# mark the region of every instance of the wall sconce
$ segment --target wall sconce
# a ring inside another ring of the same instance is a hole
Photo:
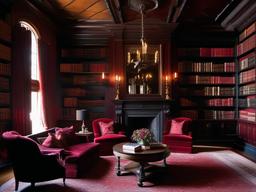
[[[118,75],[115,76],[116,89],[116,93],[115,100],[119,100],[120,89],[120,85],[121,77]]]
[[[165,78],[165,98],[166,100],[170,100],[169,91],[169,81],[170,79],[168,75],[166,75]]]
[[[85,126],[85,122],[84,121],[88,119],[88,113],[86,109],[79,109],[81,110],[76,110],[76,120],[81,121],[82,121],[81,130],[83,133],[87,133],[88,132],[88,128]]]

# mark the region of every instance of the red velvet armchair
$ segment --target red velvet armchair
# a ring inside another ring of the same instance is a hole
[[[65,169],[63,165],[58,161],[58,156],[55,154],[42,154],[36,142],[31,139],[21,135],[15,131],[9,131],[2,134],[2,135],[7,147],[8,152],[8,156],[12,163],[15,179],[15,190],[18,190],[19,181],[23,182],[27,182],[31,183],[31,187],[35,187],[34,186],[36,182],[41,182],[55,179],[59,178],[63,178],[63,182],[65,186]]]
[[[114,129],[113,122],[112,124],[113,120],[109,118],[99,118],[92,121],[92,126],[94,134],[94,142],[100,144],[100,155],[112,155],[113,153],[113,147],[114,145],[119,143],[128,141],[128,139],[125,135],[124,131],[119,130],[117,133]],[[108,128],[112,126],[112,128],[107,131],[104,131],[104,134],[102,128],[100,125],[102,123],[106,125],[109,124]]]
[[[192,153],[192,138],[191,127],[192,119],[185,117],[179,117],[175,118],[167,120],[166,128],[163,137],[163,143],[167,144],[171,152],[191,153]]]

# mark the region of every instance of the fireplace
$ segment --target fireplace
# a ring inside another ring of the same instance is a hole
[[[136,129],[143,128],[147,128],[151,130],[154,135],[154,139],[159,142],[163,141],[162,140],[162,136],[164,128],[165,117],[166,115],[169,111],[170,106],[170,102],[169,102],[165,100],[153,100],[155,101],[149,100],[145,100],[141,101],[135,100],[117,100],[119,101],[115,101],[115,107],[116,119],[118,123],[122,124],[122,126],[126,128],[125,129],[126,135],[130,138],[132,134],[132,132]]]

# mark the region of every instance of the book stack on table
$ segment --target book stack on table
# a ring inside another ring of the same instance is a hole
[[[142,148],[140,144],[136,143],[127,143],[123,145],[123,151],[129,153],[134,153],[142,150]]]

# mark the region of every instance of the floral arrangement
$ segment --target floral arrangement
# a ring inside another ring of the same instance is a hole
[[[153,139],[154,137],[153,133],[148,129],[146,128],[142,128],[140,129],[134,130],[131,139],[132,137],[132,140],[138,143],[140,143],[144,145],[145,145],[149,144],[155,140]]]

